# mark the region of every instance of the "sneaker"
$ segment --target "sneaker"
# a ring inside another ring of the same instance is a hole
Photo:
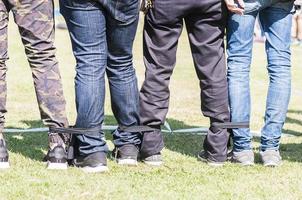
[[[6,145],[4,139],[0,139],[0,169],[6,169],[10,167],[8,159],[9,157]]]
[[[59,145],[48,151],[47,156],[47,169],[56,170],[63,170],[67,169],[68,165],[67,160],[67,153],[64,147],[63,147]]]
[[[217,167],[223,166],[224,164],[224,162],[220,162],[211,160],[208,158],[208,155],[206,151],[201,151],[198,155],[198,160],[202,162],[206,163],[210,166]]]
[[[262,162],[264,166],[269,167],[276,167],[281,165],[282,161],[282,156],[281,158],[279,150],[267,150],[265,151],[260,151],[260,157]]]
[[[49,133],[49,150],[45,158],[45,159],[47,162],[47,169],[56,170],[63,170],[67,169],[68,164],[67,161],[67,152],[66,150],[64,141],[61,135],[56,133]]]
[[[159,153],[157,154],[143,158],[142,161],[146,164],[152,166],[160,166],[164,163],[163,162],[162,158],[161,153]]]
[[[105,152],[96,152],[91,154],[83,156],[80,156],[75,159],[74,158],[73,164],[77,167],[81,168],[84,172],[89,173],[100,173],[108,171],[107,163],[106,154]]]
[[[227,155],[227,161],[231,161],[233,156],[233,150],[228,150]]]
[[[127,144],[117,148],[115,148],[112,153],[114,157],[115,157],[118,164],[121,165],[137,166],[137,159],[139,150],[138,150],[137,146],[136,146],[132,144]]]
[[[254,165],[254,154],[252,150],[242,150],[244,151],[237,152],[233,152],[232,159],[231,157],[231,162],[238,163],[242,165],[243,166],[249,166]]]

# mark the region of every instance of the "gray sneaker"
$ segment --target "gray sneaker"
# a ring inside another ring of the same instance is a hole
[[[162,157],[160,153],[158,154],[156,154],[142,159],[143,162],[148,165],[155,166],[161,166],[163,163]]]
[[[238,163],[242,165],[243,166],[249,166],[254,165],[254,154],[252,150],[242,150],[244,151],[237,152],[233,152],[232,159],[231,157],[231,162]]]
[[[281,158],[279,150],[267,150],[265,151],[260,151],[260,157],[262,162],[264,166],[269,167],[276,167],[281,165],[282,161],[282,156]]]
[[[214,161],[209,159],[208,156],[207,152],[205,151],[201,151],[197,156],[199,161],[206,163],[210,166],[215,167],[220,167],[224,165],[224,162]]]

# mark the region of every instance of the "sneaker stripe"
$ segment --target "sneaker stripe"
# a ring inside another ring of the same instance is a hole
[[[137,160],[133,159],[117,159],[118,166],[119,165],[126,165],[133,166],[137,166],[138,164]]]
[[[49,162],[48,160],[47,165],[47,169],[52,170],[65,170],[69,167],[68,166],[67,162],[63,163],[59,163]]]

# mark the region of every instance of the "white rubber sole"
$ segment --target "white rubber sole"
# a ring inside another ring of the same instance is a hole
[[[9,162],[0,162],[0,169],[6,169],[10,168],[10,166]]]
[[[265,167],[272,167],[272,168],[281,166],[282,164],[282,162],[278,163],[274,162],[270,162],[263,164]]]
[[[47,169],[52,170],[67,170],[68,166],[68,164],[66,163],[55,163],[47,162]]]
[[[210,162],[206,162],[209,166],[214,167],[223,167],[224,165],[224,163],[218,163]]]
[[[198,155],[197,158],[198,160],[202,162],[207,164],[212,167],[220,167],[224,166],[224,163],[220,162],[211,162],[206,159],[203,158]]]
[[[101,165],[103,166],[91,167],[82,167],[81,170],[86,173],[102,173],[110,171],[108,170],[110,169],[106,166]]]
[[[138,164],[137,160],[131,159],[117,159],[117,164],[120,165],[135,166],[139,165]]]
[[[242,166],[246,167],[250,166],[254,166],[256,164],[253,162],[249,162],[241,163],[237,162],[239,164]],[[235,163],[236,163],[236,162],[235,162]]]
[[[236,160],[232,159],[231,160],[230,159],[231,163],[237,164],[243,166],[243,167],[254,166],[255,164],[255,162],[250,161],[244,162],[240,162]]]
[[[157,162],[153,161],[142,161],[146,164],[152,166],[160,166],[164,163],[161,161],[155,161]]]

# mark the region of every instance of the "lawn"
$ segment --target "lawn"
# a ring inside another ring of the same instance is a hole
[[[109,159],[110,172],[103,174],[85,174],[77,168],[70,168],[65,171],[46,171],[45,164],[41,161],[47,149],[47,133],[6,134],[10,155],[11,169],[0,172],[0,199],[163,199],[302,199],[302,78],[302,48],[293,47],[293,81],[292,96],[287,121],[284,127],[284,132],[294,137],[283,137],[281,148],[284,161],[281,167],[273,169],[264,167],[258,164],[253,167],[245,168],[235,164],[228,163],[222,168],[213,168],[197,161],[196,154],[201,148],[203,136],[188,134],[165,134],[166,145],[163,153],[165,164],[157,169],[140,163],[138,167],[120,167],[113,160]],[[10,59],[8,63],[8,110],[6,127],[15,128],[30,128],[43,127],[39,119],[39,115],[30,72],[15,24],[11,23],[9,30],[9,49]],[[202,116],[200,111],[199,88],[192,61],[186,35],[184,31],[179,43],[177,64],[171,82],[171,97],[168,121],[173,129],[207,126],[209,121]],[[251,71],[252,101],[252,119],[251,126],[253,130],[260,130],[262,125],[265,106],[265,98],[268,84],[265,53],[263,44],[256,44],[254,50],[254,58]],[[75,74],[74,69],[75,62],[72,55],[68,33],[63,30],[57,30],[56,35],[57,56],[59,61],[67,104],[68,117],[71,125],[75,122],[74,84],[73,79]],[[144,77],[144,66],[142,60],[142,27],[140,23],[134,47],[134,61],[137,72],[140,85]],[[107,92],[106,103],[106,124],[115,124],[110,108],[109,96]],[[254,144],[257,162],[259,162],[258,146],[259,140],[255,137]],[[112,136],[107,132],[107,140],[112,149]]]

